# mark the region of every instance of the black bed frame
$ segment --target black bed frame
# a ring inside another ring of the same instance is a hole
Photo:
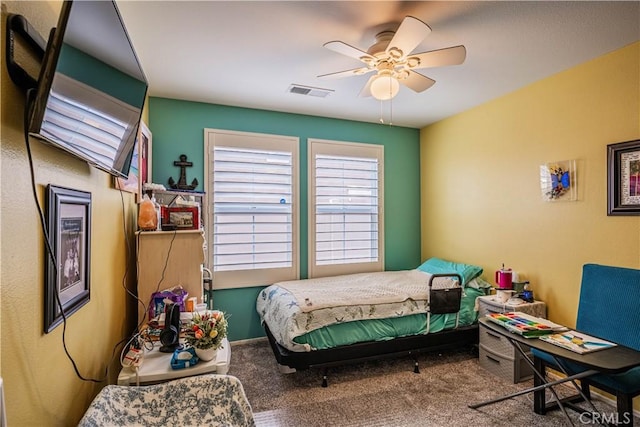
[[[327,370],[331,367],[379,359],[406,356],[414,356],[415,367],[414,372],[419,373],[417,354],[466,347],[470,349],[476,349],[479,341],[479,331],[477,323],[471,325],[420,335],[400,337],[385,341],[370,341],[327,349],[316,350],[308,352],[297,352],[286,349],[276,341],[266,323],[264,323],[265,331],[278,364],[284,366],[298,370],[303,370],[311,368],[324,368],[322,386],[327,388]],[[441,300],[436,294],[441,295],[448,294],[447,290],[431,290],[431,280],[429,284],[431,294],[430,301]],[[450,308],[442,310],[432,306],[430,310],[433,313],[447,312]],[[460,307],[460,295],[456,307]],[[433,275],[435,277],[452,275]]]

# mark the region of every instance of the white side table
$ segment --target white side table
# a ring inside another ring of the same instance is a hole
[[[218,351],[215,359],[208,362],[201,361],[194,366],[182,369],[172,369],[171,362],[172,353],[163,353],[159,351],[160,343],[156,343],[153,349],[144,353],[144,359],[137,376],[134,370],[130,368],[123,368],[118,377],[117,385],[135,385],[139,382],[140,385],[145,385],[163,382],[175,379],[209,373],[226,374],[229,369],[231,354],[231,349],[229,341],[225,338],[221,347]]]

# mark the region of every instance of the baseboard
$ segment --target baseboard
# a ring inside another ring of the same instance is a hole
[[[232,347],[236,345],[242,345],[259,342],[268,340],[266,336],[262,337],[261,337],[246,339],[240,340],[230,341],[230,343]]]
[[[603,394],[594,386],[590,386],[592,398],[595,394],[596,398],[608,404],[614,408],[616,408],[617,404],[616,400],[609,397]],[[556,373],[551,371],[547,371],[547,376],[554,380],[558,380],[565,377]],[[640,417],[640,411],[634,408],[633,413],[634,417]],[[568,384],[564,384],[568,387],[571,386]]]

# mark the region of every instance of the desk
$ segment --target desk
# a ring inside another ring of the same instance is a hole
[[[139,369],[139,381],[141,385],[147,385],[167,381],[173,379],[186,377],[209,373],[226,374],[229,368],[231,353],[231,347],[226,337],[223,341],[222,347],[218,350],[216,358],[208,362],[199,361],[195,366],[187,368],[175,370],[171,368],[171,361],[172,353],[165,353],[159,352],[159,343],[155,344],[153,349],[144,353],[144,359],[142,364]],[[135,371],[129,368],[123,368],[118,377],[118,385],[135,385],[137,382]]]
[[[575,383],[576,379],[585,378],[599,373],[610,374],[621,373],[640,365],[640,352],[624,346],[619,345],[614,347],[585,354],[579,354],[535,338],[525,338],[520,335],[513,333],[484,317],[478,320],[481,325],[504,337],[523,355],[534,370],[534,374],[538,377],[542,384],[505,396],[468,406],[474,410],[483,406],[499,402],[528,393],[534,392],[534,399],[537,413],[540,404],[544,405],[544,393],[547,388],[551,391],[559,406],[571,424],[573,424],[562,403],[553,389],[553,386],[567,382],[572,382],[582,398],[590,404],[596,413],[597,411],[589,399]],[[548,353],[557,360],[560,358],[583,365],[587,370],[555,381],[549,382],[539,373],[530,357],[526,356],[521,346],[527,346]]]

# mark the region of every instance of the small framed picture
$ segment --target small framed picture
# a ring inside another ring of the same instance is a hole
[[[199,207],[162,207],[161,212],[163,229],[167,228],[183,230],[196,230],[200,228],[200,224]]]
[[[546,163],[540,166],[540,184],[542,199],[546,201],[554,202],[559,201],[573,201],[577,200],[576,160],[566,160]]]
[[[607,145],[608,204],[607,213],[610,216],[621,215],[640,215],[640,139]]]
[[[116,188],[125,191],[142,195],[142,188],[145,183],[151,182],[151,152],[152,136],[150,130],[142,120],[140,123],[138,135],[135,142],[128,178],[122,178],[118,177],[114,178]]]
[[[91,229],[91,193],[56,186],[48,185],[47,190],[47,205],[48,235],[50,246],[45,246],[46,252],[44,327],[45,333],[49,333],[66,318],[90,301],[90,251]],[[51,247],[52,253],[48,252]]]

